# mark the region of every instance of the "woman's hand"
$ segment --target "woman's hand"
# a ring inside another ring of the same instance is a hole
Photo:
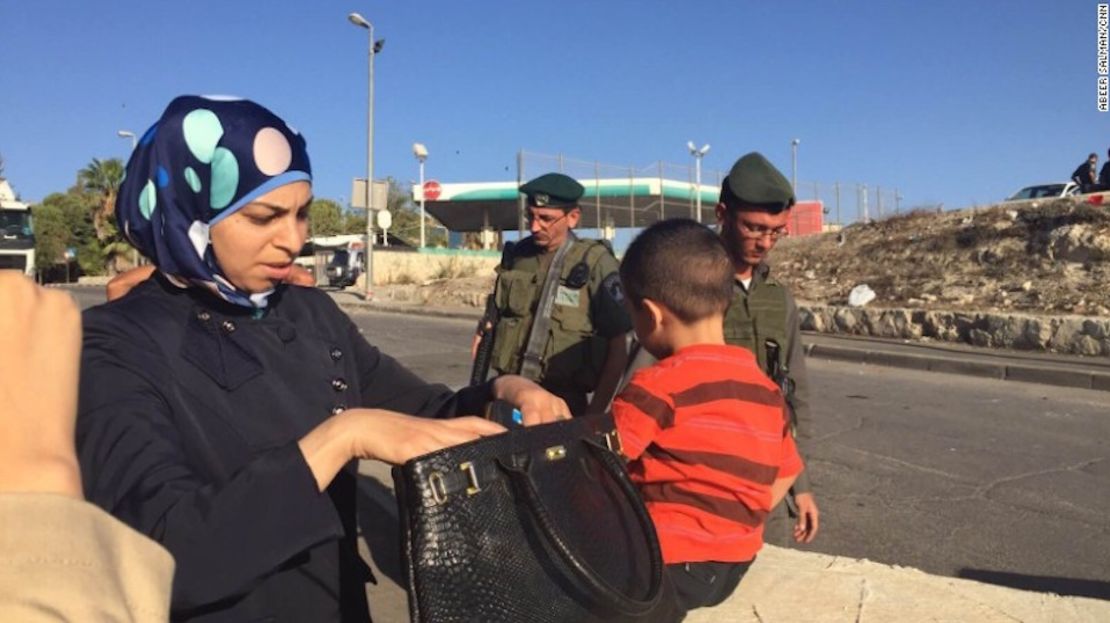
[[[495,379],[493,386],[495,399],[502,400],[511,404],[519,409],[523,416],[523,422],[526,426],[570,419],[572,414],[564,401],[527,378],[513,375],[504,375]]]
[[[386,410],[368,409],[353,409],[340,414],[351,420],[352,452],[355,459],[378,460],[398,466],[415,457],[491,435],[503,433],[507,430],[499,424],[477,417],[462,417],[446,419],[431,419],[411,416]]]
[[[320,491],[324,490],[343,466],[352,459],[375,460],[398,465],[418,456],[487,436],[505,432],[505,428],[498,424],[478,417],[463,417],[448,419],[427,419],[379,409],[350,409],[323,422],[299,441],[299,446],[316,480]]]

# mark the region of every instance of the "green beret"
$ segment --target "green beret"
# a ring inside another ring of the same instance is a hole
[[[776,213],[791,207],[795,203],[794,193],[790,182],[759,152],[752,152],[743,156],[734,164],[727,177],[722,183],[721,202],[731,206],[745,205],[763,209]]]
[[[576,206],[579,199],[583,194],[584,188],[580,183],[568,176],[557,173],[548,173],[532,180],[520,186],[519,191],[527,196],[528,205],[537,207],[570,208]]]

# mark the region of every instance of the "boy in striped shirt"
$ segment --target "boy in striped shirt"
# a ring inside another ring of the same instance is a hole
[[[762,545],[763,524],[770,510],[779,503],[803,467],[790,433],[779,388],[763,374],[750,350],[725,344],[722,319],[732,296],[733,266],[717,234],[687,218],[657,222],[639,235],[628,248],[620,267],[621,281],[638,340],[659,361],[636,372],[612,405],[632,481],[637,484],[655,524],[667,571],[685,610],[719,604],[733,592]]]

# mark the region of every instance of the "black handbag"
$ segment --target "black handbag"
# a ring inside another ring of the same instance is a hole
[[[413,623],[470,622],[678,622],[682,617],[665,574],[656,533],[646,509],[616,453],[618,440],[611,416],[580,417],[556,423],[522,428],[422,456],[394,469],[395,489],[400,509],[410,614]]]

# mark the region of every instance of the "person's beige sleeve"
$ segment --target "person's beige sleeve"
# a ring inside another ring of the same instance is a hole
[[[133,530],[92,504],[66,496],[46,493],[2,493],[0,497],[0,621],[18,621],[27,623],[68,621],[79,622],[91,621],[168,622],[174,562],[172,556],[158,544]]]

